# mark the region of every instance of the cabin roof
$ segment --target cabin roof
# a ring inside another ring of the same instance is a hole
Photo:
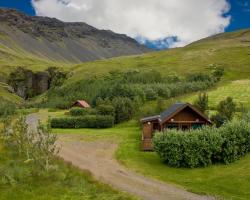
[[[207,121],[211,123],[211,121],[201,112],[192,106],[191,104],[187,103],[176,103],[170,107],[159,115],[148,117],[141,119],[142,124],[143,123],[146,122],[155,121],[153,120],[158,120],[159,123],[161,123],[168,120],[169,119],[185,108],[187,107],[191,108],[191,109],[202,117]]]
[[[151,121],[158,120],[161,118],[161,115],[154,115],[156,116],[152,116],[146,117],[142,119],[141,118],[141,122],[147,122]]]
[[[163,112],[162,112],[160,116],[161,116],[161,121],[163,121],[168,118],[170,117],[179,110],[180,110],[188,105],[186,104],[188,103],[176,103],[173,105]]]

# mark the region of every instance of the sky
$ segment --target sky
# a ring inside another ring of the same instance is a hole
[[[53,17],[57,18],[63,21],[72,22],[77,22],[81,21],[100,29],[108,29],[118,33],[125,34],[136,39],[139,42],[146,45],[151,48],[158,49],[170,48],[184,46],[194,41],[219,33],[226,32],[246,28],[250,28],[250,0],[0,0],[0,7],[13,8],[20,10],[30,15],[35,15]]]

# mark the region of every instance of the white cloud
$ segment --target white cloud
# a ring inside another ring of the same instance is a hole
[[[82,21],[100,29],[109,29],[115,32],[126,34],[134,38],[139,37],[145,38],[149,40],[159,40],[170,37],[176,36],[179,40],[172,46],[182,46],[199,39],[218,33],[223,32],[230,22],[230,17],[223,16],[230,8],[230,6],[226,0],[32,0],[33,6],[37,14],[43,16],[54,17],[64,21],[71,22]]]

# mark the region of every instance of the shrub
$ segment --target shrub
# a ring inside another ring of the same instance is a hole
[[[207,81],[212,81],[212,80],[209,74],[199,73],[191,73],[193,74],[189,74],[186,79],[188,80],[186,81],[193,82],[197,82],[202,81],[200,82]]]
[[[225,69],[220,67],[216,67],[213,71],[212,74],[216,81],[220,81],[221,77],[224,75],[225,71]]]
[[[162,160],[167,164],[174,167],[186,167],[191,168],[198,167],[202,167],[207,166],[219,162],[227,164],[235,161],[243,156],[248,152],[250,152],[250,126],[247,122],[243,121],[234,121],[224,125],[224,126],[218,129],[209,127],[204,127],[201,129],[196,130],[192,130],[189,132],[184,132],[176,130],[170,130],[166,133],[160,133],[156,134],[153,140],[155,150]]]
[[[107,115],[114,116],[115,114],[115,108],[111,105],[107,105],[101,104],[103,105],[98,105],[96,109],[97,109],[97,113],[100,115]]]
[[[236,105],[231,97],[227,97],[226,99],[221,101],[218,105],[217,107],[218,113],[216,115],[212,116],[212,121],[217,125],[215,126],[219,127],[226,122],[230,121],[232,120],[234,115],[236,111]]]
[[[87,109],[79,108],[74,108],[70,109],[70,115],[75,116],[80,116],[87,115],[88,114],[88,110]]]
[[[221,159],[220,161],[227,164],[239,159],[240,158],[250,151],[250,128],[249,124],[243,121],[234,121],[220,128],[221,138],[222,136],[223,140],[221,155]]]
[[[90,108],[79,108],[75,107],[77,108],[72,108],[69,113],[70,113],[71,116],[79,116],[92,115],[96,114],[96,111],[94,109]]]
[[[64,117],[66,118],[52,118],[50,124],[51,122],[51,127],[54,128],[75,128],[76,118],[68,117]]]
[[[30,130],[29,129],[24,116],[19,116],[15,121],[7,120],[5,122],[4,128],[2,132],[4,145],[12,153],[22,159],[24,163],[29,163],[33,164],[33,167],[37,167],[41,170],[48,171],[52,165],[54,160],[54,156],[58,153],[58,149],[55,143],[56,143],[57,137],[51,133],[50,127],[44,127],[40,125],[34,129]]]
[[[134,107],[133,101],[128,98],[120,97],[115,97],[112,102],[114,107],[115,107],[115,122],[118,123],[131,119],[134,113],[135,108]]]
[[[208,109],[208,97],[207,93],[203,93],[202,95],[201,92],[198,96],[198,97],[194,102],[194,106],[200,110],[201,112],[205,113]]]
[[[227,97],[227,98],[219,103],[217,110],[218,110],[218,114],[227,121],[228,121],[232,120],[233,116],[236,111],[236,105],[231,97]]]
[[[54,128],[108,128],[113,126],[114,124],[114,117],[112,116],[91,115],[90,115],[84,115],[86,116],[76,117],[71,117],[59,118],[55,118],[51,119],[51,127]]]
[[[151,88],[149,88],[145,90],[146,98],[148,100],[156,100],[158,95],[156,94],[158,93]]]

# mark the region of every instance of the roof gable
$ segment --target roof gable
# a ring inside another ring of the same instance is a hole
[[[161,121],[165,121],[165,119],[174,116],[172,115],[183,109],[188,105],[185,103],[177,103],[173,105],[162,113],[160,114],[161,118]]]
[[[208,118],[207,116],[206,116],[201,112],[193,106],[191,104],[187,103],[177,103],[173,105],[168,109],[162,113],[161,114],[161,120],[160,118],[161,123],[164,123],[165,122],[176,115],[177,114],[183,110],[188,107],[189,108],[194,112],[206,120],[207,122],[211,123],[211,122]]]
[[[141,119],[142,124],[143,123],[152,121],[157,120],[158,120],[158,122],[162,124],[163,123],[170,119],[183,110],[188,107],[194,112],[203,118],[204,118],[204,120],[210,123],[211,123],[207,116],[206,116],[201,112],[195,108],[195,107],[188,103],[177,103],[173,105],[159,115],[148,117]]]
[[[86,101],[82,100],[77,100],[74,104],[74,105],[78,104],[83,107],[86,108],[90,108],[90,106]]]

